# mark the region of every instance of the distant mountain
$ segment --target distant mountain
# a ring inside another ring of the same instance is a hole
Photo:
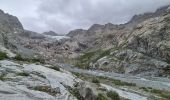
[[[21,34],[19,35],[26,38],[35,39],[44,39],[47,38],[43,35],[39,33],[34,32],[26,30]]]
[[[48,32],[41,33],[44,35],[57,36],[58,36],[60,35],[52,31],[50,31]]]

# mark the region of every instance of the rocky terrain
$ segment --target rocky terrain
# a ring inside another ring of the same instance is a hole
[[[74,33],[72,41],[78,41],[78,43],[83,43],[83,47],[88,47],[83,51],[83,55],[79,55],[77,63],[76,60],[74,65],[78,66],[82,68],[95,69],[109,71],[113,71],[119,73],[138,75],[148,75],[169,77],[169,63],[170,55],[169,57],[170,52],[169,47],[169,23],[170,13],[168,7],[164,7],[159,9],[154,13],[148,13],[141,15],[133,17],[127,24],[119,25],[108,24],[104,25],[94,25],[89,29],[87,31],[83,30],[79,30],[76,32],[81,31],[79,34]],[[79,46],[79,50],[82,50],[81,46]],[[67,35],[71,36],[72,33]],[[133,25],[129,25],[132,23],[133,22]]]
[[[170,11],[169,6],[165,6],[152,13],[147,13],[139,15],[135,15],[129,22],[120,25],[116,25],[109,23],[104,25],[94,24],[88,30],[78,29],[71,31],[66,35],[60,36],[53,31],[45,32],[41,34],[24,29],[22,25],[17,18],[17,17],[7,14],[0,10],[0,85],[0,99],[5,100],[14,100],[12,99],[21,100],[25,99],[28,100],[128,100],[126,99],[135,100],[170,100],[170,23]]]

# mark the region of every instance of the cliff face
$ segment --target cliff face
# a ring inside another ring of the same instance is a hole
[[[0,12],[0,24],[1,28],[0,26],[2,32],[3,29],[3,31],[12,32],[16,33],[17,32],[21,30],[23,30],[22,24],[20,23],[17,17],[4,13],[1,9]]]
[[[18,39],[18,34],[22,33],[24,29],[23,29],[22,25],[19,21],[17,17],[4,13],[1,9],[0,12],[0,44],[3,45],[8,48],[14,48],[12,49],[16,48],[15,43],[16,45],[18,41],[17,37]]]

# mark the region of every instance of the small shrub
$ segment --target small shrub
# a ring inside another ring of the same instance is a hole
[[[100,82],[97,78],[93,78],[92,81],[92,83],[100,83]]]
[[[75,73],[72,73],[78,77],[80,76],[80,73],[73,72]]]
[[[170,94],[166,93],[161,93],[160,96],[166,98],[168,100],[170,100]]]
[[[161,90],[153,89],[149,92],[157,94],[161,94],[163,92]]]
[[[45,60],[44,59],[36,58],[27,58],[24,60],[32,63],[40,62],[38,63],[45,64]]]
[[[20,72],[22,73],[17,73],[17,75],[22,76],[29,76],[29,74],[24,72]]]
[[[18,54],[13,58],[16,60],[21,61],[25,61],[24,57],[23,59],[22,56],[19,54]]]
[[[4,52],[0,52],[0,60],[2,60],[8,58],[6,53]]]
[[[5,77],[4,79],[5,75],[0,75],[0,80],[3,81],[5,80]]]
[[[136,86],[136,84],[134,83],[123,82],[120,80],[113,79],[113,83],[116,85],[123,86]]]
[[[33,58],[24,58],[19,54],[17,54],[14,58],[14,60],[21,61],[26,61],[32,63],[40,62],[40,63],[44,64],[45,61],[43,59]]]
[[[73,95],[79,100],[84,100],[84,99],[81,95],[77,89],[72,89],[74,88],[69,87],[69,92]]]
[[[38,86],[34,87],[32,88],[32,87],[29,89],[34,89],[33,90],[45,92],[53,96],[57,95],[55,94],[60,94],[60,89],[58,88],[53,88],[50,86]]]
[[[108,91],[107,94],[108,98],[109,97],[113,100],[120,100],[119,94],[115,92],[112,91]]]
[[[162,90],[155,89],[151,88],[149,88],[149,92],[156,94],[162,97],[168,99],[166,100],[170,100],[170,92]]]
[[[138,88],[141,89],[147,92],[149,92],[149,88],[143,87]]]
[[[56,66],[54,66],[50,68],[53,69],[57,71],[60,71],[60,68]]]
[[[136,86],[136,84],[134,83],[123,82],[123,81],[116,79],[106,77],[100,76],[98,77],[101,79],[103,79],[111,81],[114,85],[123,86]]]
[[[108,100],[108,98],[103,94],[99,93],[97,97],[97,100]]]
[[[94,62],[95,62],[99,59],[106,56],[110,55],[110,50],[104,50],[106,51],[101,50],[98,55],[93,61]]]

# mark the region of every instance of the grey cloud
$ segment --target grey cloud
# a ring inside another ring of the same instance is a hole
[[[31,9],[28,15],[24,12],[25,10],[21,12],[17,10],[15,14],[17,15],[20,14],[19,17],[25,28],[31,30],[39,32],[47,31],[52,30],[58,33],[66,33],[71,30],[77,28],[87,28],[96,23],[100,24],[104,24],[110,22],[116,24],[124,23],[128,21],[132,16],[136,14],[140,14],[146,12],[152,12],[156,10],[158,8],[162,6],[170,4],[170,0],[36,0],[36,4],[34,0],[30,0],[27,6],[23,7],[23,9],[27,9],[27,10]],[[21,3],[18,1],[24,1],[22,0],[14,0],[14,8],[18,5]],[[5,1],[12,2],[11,0],[1,0],[5,2]],[[32,5],[30,9],[29,6],[31,3],[32,3]],[[28,0],[23,0],[26,1]]]
[[[63,33],[67,32],[71,29],[78,28],[86,28],[95,23],[104,24],[109,22],[117,24],[124,23],[128,21],[133,15],[142,13],[147,12],[152,12],[163,5],[170,4],[170,0],[163,0],[165,1],[159,0],[127,0],[79,0],[44,0],[41,4],[38,10],[40,16],[45,16],[46,18],[47,23],[57,31]],[[50,18],[50,21],[47,19]],[[57,26],[59,27],[54,27]]]

